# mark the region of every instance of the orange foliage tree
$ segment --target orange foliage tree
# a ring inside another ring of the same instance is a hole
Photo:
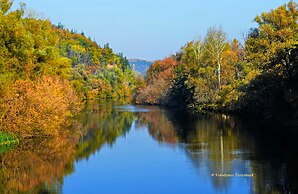
[[[175,75],[174,72],[174,67],[178,65],[178,62],[173,57],[169,57],[162,60],[159,60],[153,63],[147,71],[146,84],[139,88],[136,92],[135,98],[135,102],[138,104],[162,104],[166,103],[166,99],[170,90],[172,83],[172,81]]]
[[[51,135],[60,134],[60,127],[67,124],[67,118],[79,111],[80,101],[72,89],[68,81],[55,77],[44,76],[35,82],[27,80],[19,80],[10,86],[10,89],[6,91],[2,100],[1,109],[5,110],[0,122],[2,130],[8,131],[12,131],[23,137],[45,135]]]

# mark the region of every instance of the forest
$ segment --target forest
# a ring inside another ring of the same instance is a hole
[[[17,10],[11,10],[13,2],[8,0],[0,0],[0,36],[0,129],[5,132],[14,136],[21,137],[47,136],[58,135],[62,132],[61,128],[70,125],[69,119],[78,113],[83,107],[83,101],[93,99],[122,98],[131,96],[136,86],[138,77],[131,69],[128,60],[124,57],[122,53],[116,54],[107,43],[102,47],[82,33],[78,33],[74,30],[65,29],[61,22],[57,25],[52,24],[49,20],[41,19],[26,10],[25,4],[21,4]],[[7,134],[0,134],[1,138],[12,139],[7,137]]]
[[[298,31],[298,8],[296,2],[291,1],[273,10],[262,13],[253,19],[259,27],[249,29],[243,45],[238,39],[228,40],[227,35],[221,27],[210,27],[204,37],[188,42],[175,54],[162,60],[155,61],[148,70],[145,80],[137,90],[134,96],[135,103],[169,106],[176,106],[193,113],[213,111],[233,113],[239,115],[253,116],[267,120],[273,120],[280,122],[286,120],[287,124],[297,124],[298,116]]]
[[[148,70],[144,78],[132,70],[126,57],[121,53],[115,53],[107,43],[102,47],[81,32],[67,29],[60,23],[56,25],[45,19],[41,19],[26,10],[25,4],[21,4],[19,8],[15,10],[11,9],[13,2],[9,0],[0,0],[0,128],[4,133],[0,132],[0,138],[15,142],[15,137],[55,136],[67,132],[61,128],[72,125],[70,119],[82,110],[85,100],[133,97],[134,103],[174,107],[178,107],[193,113],[212,111],[234,113],[241,115],[250,115],[266,119],[273,119],[280,121],[285,119],[292,124],[297,124],[298,116],[298,25],[297,20],[298,16],[297,3],[292,1],[273,10],[261,14],[254,19],[258,26],[249,30],[242,45],[238,39],[228,40],[227,35],[221,27],[210,27],[204,37],[186,43],[177,53],[164,59],[155,61]]]

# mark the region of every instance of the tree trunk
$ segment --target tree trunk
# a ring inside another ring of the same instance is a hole
[[[221,65],[219,61],[218,63],[218,67],[217,72],[218,70],[217,74],[218,72],[218,90],[221,90]]]

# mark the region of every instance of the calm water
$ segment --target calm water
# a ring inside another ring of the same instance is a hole
[[[259,126],[253,121],[247,122],[223,115],[213,115],[190,118],[174,110],[165,110],[155,107],[120,105],[110,103],[90,104],[82,114],[77,117],[68,135],[61,137],[36,140],[25,140],[13,149],[0,153],[0,193],[147,193],[180,193],[184,194],[195,193],[297,193],[298,154],[297,140],[294,135],[288,135],[284,133],[276,133],[274,129],[267,126]]]

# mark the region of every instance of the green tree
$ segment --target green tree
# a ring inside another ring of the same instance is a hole
[[[120,58],[120,60],[121,68],[124,72],[125,70],[130,68],[130,65],[128,59],[122,54],[124,53],[120,53],[116,55]]]

